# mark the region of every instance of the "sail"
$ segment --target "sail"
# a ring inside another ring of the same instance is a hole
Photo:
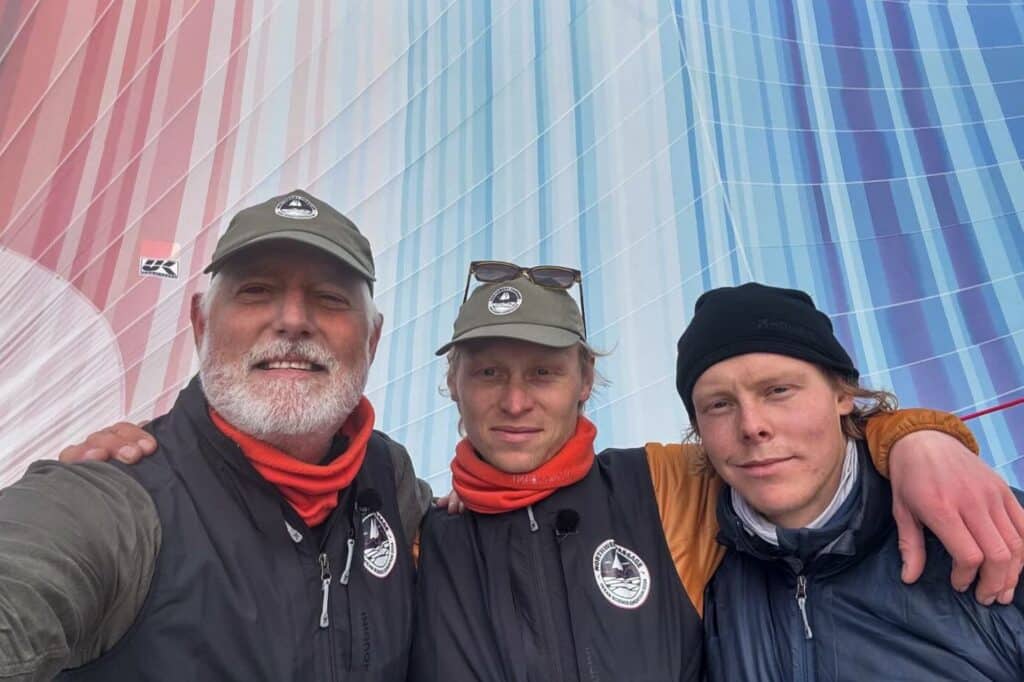
[[[673,387],[674,344],[702,290],[750,280],[806,289],[829,315],[870,386],[893,389],[904,403],[967,413],[1024,395],[1024,231],[1020,188],[1024,185],[1024,14],[1008,3],[684,2],[536,3],[466,0],[437,3],[95,2],[6,2],[0,8],[0,325],[0,486],[16,479],[30,462],[119,419],[141,421],[162,414],[196,369],[189,300],[208,285],[202,271],[234,211],[300,186],[331,202],[355,221],[374,245],[379,276],[374,295],[387,323],[367,389],[381,427],[408,447],[419,474],[444,490],[459,418],[443,387],[445,362],[432,356],[451,328],[472,258],[580,267],[591,345],[614,352],[599,361],[612,387],[592,399],[587,410],[599,428],[599,446],[678,440],[687,422]],[[972,423],[986,455],[1013,484],[1024,469],[1024,408],[989,414]]]

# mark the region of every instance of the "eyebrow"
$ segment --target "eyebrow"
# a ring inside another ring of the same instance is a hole
[[[788,372],[773,374],[756,381],[752,384],[758,387],[775,384],[801,382],[805,380],[805,374],[799,371],[796,370]],[[713,382],[703,390],[697,389],[695,386],[694,392],[695,396],[700,391],[700,395],[721,393],[728,390],[723,387],[723,382]]]

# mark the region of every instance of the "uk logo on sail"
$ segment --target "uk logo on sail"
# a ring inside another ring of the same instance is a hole
[[[150,276],[174,279],[178,279],[179,265],[178,260],[174,259],[160,258],[150,258],[142,257],[140,260],[140,268],[139,272],[140,276]]]
[[[634,609],[640,607],[648,597],[651,584],[650,575],[645,563],[635,552],[615,543],[614,539],[608,539],[599,545],[593,554],[593,568],[598,588],[607,600],[619,608]]]

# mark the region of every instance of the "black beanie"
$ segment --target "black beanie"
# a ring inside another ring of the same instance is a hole
[[[676,385],[692,424],[696,420],[692,392],[699,377],[714,364],[738,355],[761,352],[779,354],[807,361],[835,371],[855,381],[860,376],[850,357],[835,337],[830,319],[816,308],[810,296],[803,291],[772,287],[756,283],[749,283],[734,287],[724,287],[707,291],[699,297],[694,307],[694,317],[678,341]]]

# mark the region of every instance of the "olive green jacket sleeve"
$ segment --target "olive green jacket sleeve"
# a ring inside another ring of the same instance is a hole
[[[111,464],[95,462],[69,465],[48,461],[34,463],[22,479],[0,492],[0,680],[49,680],[62,669],[82,665],[107,651],[127,632],[143,605],[156,564],[161,538],[158,516],[150,495],[133,479]]]

